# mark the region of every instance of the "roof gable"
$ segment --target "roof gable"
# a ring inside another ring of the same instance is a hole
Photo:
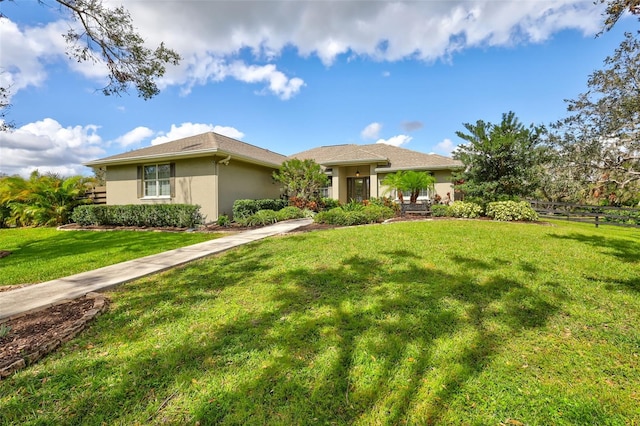
[[[112,164],[123,164],[157,160],[162,159],[171,159],[193,157],[218,154],[231,156],[246,161],[270,166],[279,167],[288,157],[214,132],[205,133],[176,140],[111,156],[85,163],[88,166],[96,166]]]
[[[428,154],[381,143],[362,145],[351,144],[327,146],[320,147],[294,154],[289,158],[312,159],[326,167],[346,164],[377,163],[380,169],[387,169],[388,171],[408,169],[442,169],[462,167],[462,163],[454,159],[436,154]]]

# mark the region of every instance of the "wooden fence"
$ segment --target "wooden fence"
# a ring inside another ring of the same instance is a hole
[[[86,192],[85,197],[93,200],[93,204],[106,204],[107,200],[106,191],[106,186],[99,186],[101,187],[96,187],[91,190]]]
[[[538,213],[541,218],[546,218],[559,219],[579,222],[592,223],[597,227],[601,224],[635,227],[640,227],[640,209],[623,207],[597,206],[581,205],[568,203],[531,200],[530,202],[533,209]]]

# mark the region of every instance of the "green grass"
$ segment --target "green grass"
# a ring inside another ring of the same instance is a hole
[[[10,256],[0,259],[0,286],[42,282],[161,252],[220,237],[222,234],[202,233],[175,233],[120,231],[99,232],[77,231],[59,231],[53,228],[21,228],[19,229],[0,229],[0,250],[7,250],[13,252]]]
[[[111,293],[112,305],[87,331],[41,362],[0,383],[0,424],[333,424],[382,425],[411,424],[530,425],[632,425],[640,422],[640,234],[638,230],[557,222],[552,226],[474,221],[433,221],[369,226],[309,233],[265,240],[184,267],[126,285]]]

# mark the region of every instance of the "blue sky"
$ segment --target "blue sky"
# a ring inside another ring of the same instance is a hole
[[[566,115],[565,100],[585,91],[589,74],[602,67],[604,58],[614,52],[625,31],[637,30],[637,20],[626,17],[611,32],[595,38],[601,27],[602,11],[591,0],[481,1],[420,1],[404,2],[364,1],[185,1],[177,2],[145,0],[106,1],[113,5],[122,4],[130,11],[139,32],[154,46],[163,41],[182,55],[182,65],[170,69],[160,83],[162,94],[145,102],[133,91],[123,97],[105,97],[99,90],[105,82],[103,65],[78,64],[67,59],[62,34],[71,23],[52,0],[41,5],[35,0],[0,2],[0,84],[11,87],[11,108],[7,117],[18,127],[11,133],[0,134],[0,173],[28,175],[34,169],[66,175],[92,173],[83,162],[211,130],[287,155],[317,146],[350,143],[389,143],[418,151],[449,155],[461,141],[455,134],[467,122],[479,120],[499,122],[503,112],[514,111],[523,123],[548,124]]]

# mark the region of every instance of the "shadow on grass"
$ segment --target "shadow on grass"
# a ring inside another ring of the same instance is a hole
[[[634,241],[629,239],[625,239],[612,237],[605,237],[597,235],[586,235],[575,233],[565,235],[557,235],[551,234],[550,237],[565,240],[570,240],[586,244],[597,249],[606,254],[609,254],[625,262],[637,262],[640,258],[640,239]]]
[[[493,263],[471,258],[462,259],[470,265],[467,272],[448,272],[420,265],[422,258],[409,251],[396,251],[372,257],[361,255],[344,258],[341,263],[319,269],[300,267],[286,270],[269,282],[253,283],[269,292],[270,308],[250,308],[212,328],[195,312],[208,304],[228,304],[219,298],[221,291],[240,284],[246,285],[270,267],[271,255],[247,249],[231,252],[214,262],[201,262],[158,279],[139,281],[136,295],[102,317],[82,342],[100,342],[112,327],[126,347],[158,329],[194,315],[192,324],[169,338],[170,344],[144,349],[132,357],[97,356],[84,349],[74,355],[77,361],[55,369],[45,382],[37,370],[13,379],[17,389],[43,388],[46,393],[59,386],[69,389],[69,401],[46,401],[34,395],[4,405],[0,420],[11,422],[21,418],[14,413],[38,413],[39,422],[60,422],[60,409],[65,412],[62,422],[75,423],[155,422],[217,424],[302,424],[311,422],[345,424],[360,421],[366,423],[399,424],[407,420],[422,424],[438,424],[463,386],[486,368],[505,341],[529,328],[541,327],[558,308],[556,299],[534,292],[517,281],[494,276],[478,284],[474,270],[492,270]],[[187,411],[172,407],[171,400],[176,391],[191,408]],[[216,382],[198,383],[202,375],[214,375]],[[125,416],[132,412],[141,413],[134,418]],[[453,336],[461,336],[459,342],[452,342]]]

